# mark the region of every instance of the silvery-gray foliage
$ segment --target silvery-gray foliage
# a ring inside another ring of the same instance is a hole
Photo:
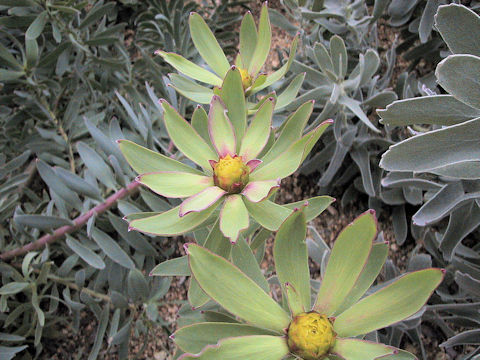
[[[287,13],[286,16],[276,9],[269,9],[272,23],[284,29],[293,35],[299,31],[302,35],[302,39],[304,43],[312,46],[316,42],[321,42],[325,43],[333,35],[340,35],[350,49],[364,50],[376,41],[376,29],[375,22],[382,14],[385,8],[386,0],[376,0],[370,15],[367,6],[367,2],[363,0],[280,0]]]
[[[403,41],[399,44],[399,53],[403,53],[403,58],[407,61],[411,61],[410,69],[413,69],[422,58],[428,63],[437,64],[441,59],[441,53],[444,49],[444,43],[435,28],[434,23],[434,17],[439,6],[451,3],[459,2],[450,0],[390,0],[386,9],[386,13],[388,17],[388,21],[391,26],[401,28]],[[472,9],[479,6],[473,3],[469,5]]]
[[[359,191],[374,199],[380,196],[380,175],[376,159],[393,141],[388,133],[383,136],[377,126],[375,116],[368,116],[372,109],[384,106],[397,99],[397,93],[385,87],[389,82],[395,61],[394,49],[387,57],[386,71],[383,77],[376,75],[381,63],[378,53],[371,48],[355,58],[350,55],[341,37],[334,35],[326,46],[317,42],[313,47],[307,46],[305,51],[306,57],[303,61],[295,60],[292,66],[293,72],[306,72],[307,76],[299,96],[291,105],[294,106],[307,100],[315,100],[316,118],[312,121],[312,126],[329,118],[335,118],[334,126],[327,131],[317,152],[306,162],[301,171],[307,175],[320,172],[319,186],[326,189],[336,186],[346,186],[347,188],[342,199],[343,204],[351,201]]]
[[[165,2],[146,2],[124,1],[125,6],[115,2],[99,1],[43,2],[28,0],[0,1],[0,249],[2,253],[30,244],[60,228],[77,224],[73,219],[98,205],[107,204],[107,210],[90,217],[84,226],[53,243],[0,264],[0,357],[29,359],[44,354],[44,345],[58,338],[58,328],[70,323],[73,331],[79,331],[81,314],[86,311],[97,320],[97,328],[93,347],[85,351],[89,359],[95,359],[105,351],[118,353],[119,358],[127,359],[131,331],[146,336],[153,326],[168,327],[159,316],[158,307],[170,286],[170,279],[147,277],[153,266],[173,254],[175,247],[160,237],[151,237],[129,231],[122,217],[133,212],[167,210],[173,205],[130,185],[135,176],[114,142],[118,139],[127,139],[168,155],[172,155],[157,99],[164,97],[183,113],[190,110],[185,100],[178,100],[163,76],[169,70],[153,54],[153,47],[170,47],[169,35],[179,49],[187,49],[192,57],[190,37],[175,38],[178,34],[150,33],[144,43],[131,42],[127,29],[157,5],[163,7],[148,19],[153,28],[169,23],[175,32],[188,28],[184,11],[194,9],[180,0],[171,1],[164,9]],[[216,18],[232,4],[226,0],[223,8],[216,8]],[[236,19],[225,16],[224,27]]]
[[[471,10],[461,5],[452,4],[439,7],[435,20],[435,25],[452,53],[437,66],[436,73],[437,82],[447,93],[397,101],[379,112],[382,122],[390,126],[410,126],[416,135],[394,145],[383,155],[380,166],[389,172],[381,183],[385,187],[402,191],[417,192],[422,205],[412,217],[412,235],[419,241],[423,240],[427,249],[435,260],[447,268],[450,282],[456,285],[457,291],[453,294],[446,288],[441,298],[444,303],[434,315],[439,324],[454,316],[455,323],[465,327],[478,327],[478,314],[468,318],[458,314],[462,302],[476,301],[480,300],[480,278],[478,232],[480,224],[480,146],[478,140],[480,133],[480,17]],[[449,348],[455,345],[480,345],[480,341],[471,341],[473,334],[467,331],[448,340],[442,345]],[[448,327],[442,326],[445,336],[452,336],[453,332]],[[478,347],[466,358],[472,358],[480,351]]]

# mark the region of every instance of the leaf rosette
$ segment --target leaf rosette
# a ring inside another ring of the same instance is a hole
[[[126,217],[132,229],[157,235],[177,235],[190,231],[204,223],[221,204],[219,229],[232,243],[236,242],[241,231],[248,228],[250,215],[261,225],[270,230],[276,230],[292,210],[274,203],[269,198],[283,179],[297,170],[331,121],[326,121],[303,136],[303,130],[313,109],[313,102],[307,102],[288,118],[277,140],[269,143],[275,100],[272,96],[265,99],[247,125],[247,117],[238,117],[238,113],[229,112],[221,97],[214,95],[212,99],[208,115],[202,107],[197,107],[192,116],[192,126],[165,100],[161,100],[166,129],[174,145],[199,168],[194,168],[125,140],[119,141],[121,151],[134,170],[140,174],[136,180],[161,196],[169,198],[185,198],[180,205],[166,212],[151,214],[134,214]],[[323,196],[311,200],[328,205],[333,199]],[[323,211],[325,206],[318,208]]]
[[[225,86],[225,80],[231,68],[229,61],[211,30],[199,14],[192,12],[189,19],[190,32],[194,45],[208,69],[196,64],[177,54],[158,50],[154,52],[181,74],[170,74],[171,86],[180,94],[198,103],[207,104],[211,102],[212,97],[220,92]],[[261,72],[270,51],[272,33],[266,1],[262,7],[259,21],[258,30],[252,15],[249,11],[243,18],[240,29],[239,52],[235,59],[235,66],[239,71],[242,88],[246,96],[253,95],[277,82],[288,72],[293,61],[298,43],[298,34],[292,41],[287,62],[275,72],[268,74]],[[305,74],[300,74],[283,93],[279,95],[282,101],[277,102],[277,109],[285,106],[293,100],[292,93],[297,93]],[[254,111],[254,103],[249,103],[249,110]]]
[[[364,335],[403,320],[418,312],[445,277],[442,269],[431,268],[408,273],[387,284],[376,286],[375,291],[365,294],[377,277],[387,257],[388,244],[384,242],[374,242],[377,236],[377,225],[374,212],[370,210],[360,216],[340,233],[333,246],[318,293],[312,297],[306,241],[306,219],[304,209],[297,209],[287,218],[278,231],[274,244],[273,253],[278,281],[281,285],[283,301],[277,304],[257,279],[251,277],[227,260],[196,244],[191,243],[186,245],[190,269],[203,291],[236,319],[214,322],[199,322],[179,328],[172,337],[183,353],[178,359],[261,359],[270,360],[293,359],[316,360],[324,359],[369,360],[379,359],[400,360],[417,359],[414,355],[394,347],[366,340]]]

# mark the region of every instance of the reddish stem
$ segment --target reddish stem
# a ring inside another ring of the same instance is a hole
[[[5,261],[18,256],[23,255],[31,251],[36,250],[56,241],[64,236],[77,230],[87,223],[87,222],[92,216],[102,214],[115,204],[119,200],[129,195],[139,187],[140,183],[133,181],[125,187],[110,196],[102,203],[89,210],[89,211],[79,216],[73,220],[73,225],[66,225],[56,229],[53,233],[44,235],[37,240],[22,247],[11,250],[4,253],[0,254],[0,259]]]

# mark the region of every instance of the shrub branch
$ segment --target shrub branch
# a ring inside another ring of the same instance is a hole
[[[68,234],[77,230],[87,223],[88,220],[93,216],[102,214],[117,203],[117,201],[127,196],[136,191],[140,184],[134,181],[129,184],[109,197],[102,203],[89,210],[89,211],[79,216],[73,220],[73,225],[66,225],[56,229],[53,233],[45,235],[33,242],[21,247],[5,252],[0,255],[0,259],[5,261],[14,258],[14,257],[23,255],[31,251],[42,248],[48,244],[52,243]]]

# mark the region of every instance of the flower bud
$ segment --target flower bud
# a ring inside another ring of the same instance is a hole
[[[240,71],[243,88],[245,90],[251,86],[253,81],[252,77],[248,72],[248,70],[241,68],[239,68],[239,72]]]
[[[249,180],[250,167],[243,163],[242,158],[238,156],[231,157],[229,154],[224,157],[219,159],[219,161],[213,165],[214,175],[214,184],[229,193],[237,193],[241,192]]]
[[[334,344],[335,340],[335,335],[332,324],[325,315],[322,315],[316,312],[310,312],[308,313],[302,313],[296,316],[290,324],[288,331],[288,344],[290,351],[305,360],[319,360],[324,358],[328,353],[330,349]]]

